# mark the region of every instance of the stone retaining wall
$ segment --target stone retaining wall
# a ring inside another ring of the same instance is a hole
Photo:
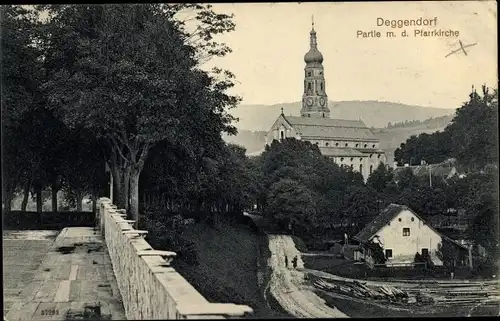
[[[122,298],[127,319],[170,319],[203,318],[225,318],[240,317],[253,312],[251,308],[243,305],[210,303],[174,269],[169,264],[175,254],[157,251],[146,253],[154,250],[132,226],[129,222],[119,215],[122,210],[118,210],[108,198],[100,198],[97,213],[99,227],[105,238],[117,282]]]

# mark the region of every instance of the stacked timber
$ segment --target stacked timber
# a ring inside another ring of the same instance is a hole
[[[318,288],[327,291],[336,292],[345,295],[353,297],[394,302],[399,303],[408,303],[408,295],[406,292],[391,286],[386,285],[380,286],[372,286],[370,287],[358,281],[349,282],[347,281],[339,281],[327,282],[321,279],[317,279],[313,284]]]

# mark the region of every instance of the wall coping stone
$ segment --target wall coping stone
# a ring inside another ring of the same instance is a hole
[[[127,319],[191,319],[195,318],[220,319],[238,317],[253,313],[253,309],[248,306],[229,303],[210,303],[184,278],[170,265],[176,254],[175,252],[154,250],[144,238],[148,231],[134,229],[130,224],[134,221],[124,219],[124,210],[119,209],[106,198],[100,198],[97,209],[96,218],[99,223],[99,227],[104,237],[123,302]]]

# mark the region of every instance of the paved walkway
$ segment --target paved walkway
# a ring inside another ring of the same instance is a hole
[[[13,304],[17,302],[19,296],[27,285],[31,282],[41,263],[45,256],[51,248],[60,231],[44,231],[34,230],[29,231],[25,230],[21,231],[17,230],[3,230],[3,263],[4,317]]]
[[[4,319],[9,321],[24,320],[72,320],[97,319],[96,314],[100,314],[102,319],[125,319],[124,311],[116,284],[107,250],[101,236],[94,232],[93,228],[64,228],[53,243],[50,251],[46,254],[31,280],[13,300],[13,303]],[[8,255],[13,255],[11,250]],[[18,253],[21,257],[24,253]],[[4,251],[4,260],[6,259]]]

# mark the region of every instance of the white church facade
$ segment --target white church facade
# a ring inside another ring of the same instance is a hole
[[[317,145],[323,155],[327,156],[340,166],[346,166],[360,172],[366,180],[373,170],[377,168],[381,162],[386,165],[387,160],[384,151],[380,149],[380,141],[361,120],[354,120],[334,119],[330,118],[330,110],[328,106],[328,98],[326,91],[322,54],[318,51],[316,35],[314,24],[310,33],[310,50],[306,53],[304,60],[306,64],[305,69],[304,90],[302,98],[302,108],[299,116],[285,116],[283,110],[269,131],[266,137],[266,145],[273,141],[291,137],[298,139],[305,140]]]

